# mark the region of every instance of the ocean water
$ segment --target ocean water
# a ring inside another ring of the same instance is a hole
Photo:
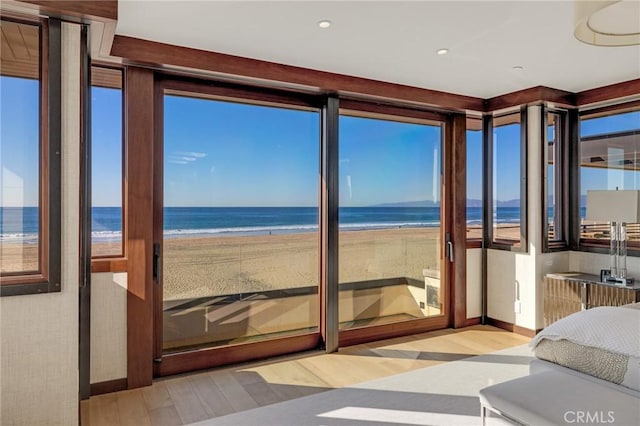
[[[318,209],[307,207],[165,207],[164,212],[164,234],[166,238],[183,236],[276,234],[317,231]],[[340,229],[346,231],[353,230],[418,227],[437,227],[440,223],[440,207],[344,207],[339,210]],[[36,242],[38,229],[38,209],[34,207],[19,208],[15,207],[0,207],[0,241],[32,243]],[[117,207],[93,207],[92,212],[92,240],[97,241],[115,241],[121,239],[122,227],[121,209]],[[501,223],[519,223],[520,209],[516,207],[499,207],[496,213],[496,222]],[[472,224],[481,224],[481,208],[470,206],[467,210],[467,223]]]

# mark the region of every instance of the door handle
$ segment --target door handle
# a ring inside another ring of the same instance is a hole
[[[159,276],[160,260],[160,244],[158,243],[154,243],[153,248],[153,279],[157,281],[158,281]]]
[[[454,247],[452,241],[447,241],[447,247],[448,255],[450,263],[453,263],[454,261]]]

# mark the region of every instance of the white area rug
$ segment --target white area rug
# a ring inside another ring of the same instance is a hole
[[[527,375],[529,362],[533,355],[526,344],[493,353],[464,359],[359,384],[229,415],[197,423],[198,426],[247,425],[272,426],[341,425],[382,426],[401,425],[480,425],[480,408],[478,392],[483,387]],[[504,424],[501,419],[491,418],[491,425]]]

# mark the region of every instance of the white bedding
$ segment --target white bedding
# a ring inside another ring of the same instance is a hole
[[[552,324],[541,332],[529,344],[534,350],[536,357],[615,383],[640,391],[640,303],[621,307],[601,307],[575,313]]]
[[[599,307],[574,313],[550,325],[535,336],[529,345],[534,349],[543,338],[556,341],[563,339],[577,344],[599,348],[612,352],[633,357],[640,358],[640,309],[627,309],[619,307]]]

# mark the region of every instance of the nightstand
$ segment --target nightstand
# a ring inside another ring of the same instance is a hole
[[[573,313],[582,310],[600,306],[618,306],[636,302],[640,302],[640,283],[636,282],[633,286],[625,286],[612,283],[601,282],[599,276],[595,275],[573,272],[553,273],[545,275],[543,288],[544,294],[544,326],[546,327],[552,323]]]

